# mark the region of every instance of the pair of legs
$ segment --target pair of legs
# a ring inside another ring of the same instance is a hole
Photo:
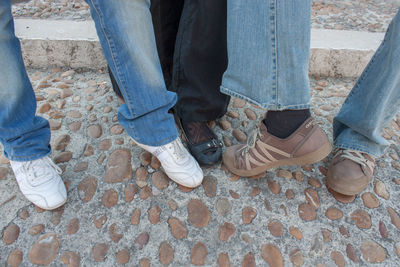
[[[326,155],[327,149],[320,153],[312,154],[327,144],[322,133],[310,135],[310,130],[306,130],[308,124],[297,126],[298,121],[287,114],[296,113],[301,109],[309,109],[310,93],[308,75],[308,64],[310,39],[310,1],[251,1],[228,0],[228,36],[229,66],[223,77],[221,91],[230,95],[242,98],[269,110],[258,138],[246,146],[240,145],[228,149],[224,156],[224,163],[234,172],[244,175],[252,175],[283,164],[302,164],[320,159]],[[400,58],[400,16],[398,12],[390,25],[384,40],[344,103],[341,110],[334,120],[334,145],[340,151],[334,159],[328,172],[328,185],[340,193],[351,195],[359,193],[366,187],[372,176],[373,168],[373,157],[381,156],[387,143],[381,136],[381,131],[392,119],[399,109],[400,99],[400,66],[398,62]],[[268,115],[271,111],[283,111],[278,113],[282,120],[274,120],[274,127],[268,127]],[[290,128],[286,124],[292,124],[296,130],[290,130],[279,138],[275,137],[280,134],[276,127]],[[270,128],[278,134],[270,135]]]
[[[294,165],[311,164],[324,158],[330,153],[331,147],[325,134],[318,126],[314,124],[309,112],[310,104],[310,90],[308,74],[308,67],[310,47],[310,35],[311,1],[288,1],[260,0],[250,1],[228,0],[228,67],[223,77],[221,91],[227,94],[241,98],[268,110],[265,120],[261,124],[257,135],[249,139],[248,144],[229,147],[224,154],[224,162],[228,169],[236,174],[243,176],[250,176],[259,174],[271,168],[283,165]]]
[[[65,203],[67,196],[65,187],[59,175],[61,171],[47,156],[50,152],[50,131],[49,124],[45,119],[35,115],[36,109],[36,99],[23,62],[19,40],[15,36],[10,0],[0,1],[0,70],[0,140],[3,145],[5,155],[10,161],[22,193],[32,202],[45,209],[53,209]]]
[[[167,111],[177,102],[176,93],[167,92],[158,58],[149,9],[149,1],[98,1],[90,0],[92,13],[106,57],[116,77],[126,102],[119,110],[119,122],[137,143],[157,156],[169,176],[179,183],[191,187],[197,186],[202,182],[203,174],[197,163],[189,154],[180,142],[173,118]],[[5,155],[9,159],[21,191],[29,200],[44,209],[55,209],[66,202],[67,192],[60,176],[61,171],[47,156],[51,151],[49,143],[50,139],[49,123],[44,119],[35,115],[36,109],[35,96],[24,66],[19,41],[15,35],[10,0],[0,1],[0,55],[2,59],[0,77],[0,140],[3,145]]]
[[[216,136],[207,126],[207,121],[215,120],[225,114],[229,100],[228,96],[219,92],[222,76],[227,64],[226,37],[226,0],[207,0],[203,1],[193,0],[152,0],[150,8],[158,53],[167,90],[176,92],[178,99],[174,110],[186,137],[189,149],[201,165],[211,165],[219,161],[221,157],[222,147]],[[110,72],[114,90],[121,96],[119,87],[114,75]],[[138,30],[133,27],[132,31]]]
[[[351,195],[357,194],[364,190],[372,178],[374,167],[374,158],[380,157],[389,143],[381,136],[382,130],[394,117],[400,108],[400,9],[389,25],[384,39],[350,93],[344,103],[340,111],[334,119],[333,125],[334,143],[338,151],[335,156],[328,171],[328,186],[342,194]]]
[[[119,123],[138,145],[155,155],[160,161],[166,173],[170,178],[178,183],[188,187],[195,187],[202,183],[203,174],[198,164],[183,146],[178,136],[178,132],[175,126],[174,117],[168,112],[177,102],[177,94],[167,90],[157,50],[155,37],[150,10],[150,0],[85,0],[89,5],[103,51],[125,103],[120,106],[118,114]]]

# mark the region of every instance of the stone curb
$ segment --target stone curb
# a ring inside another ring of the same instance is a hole
[[[95,69],[104,68],[106,64],[96,33],[93,21],[86,21],[78,22],[76,21],[50,20],[16,19],[15,24],[16,35],[20,38],[23,52],[23,57],[27,66],[32,67],[43,67],[54,66],[76,68],[84,68]],[[311,48],[310,65],[309,70],[311,75],[338,77],[358,77],[379,45],[384,36],[384,33],[377,33],[350,31],[326,30],[313,29],[311,35]]]

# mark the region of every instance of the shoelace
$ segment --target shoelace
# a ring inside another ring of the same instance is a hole
[[[186,151],[182,144],[178,141],[180,140],[176,140],[166,146],[167,149],[174,155],[177,160],[181,160],[185,158],[186,156]]]
[[[355,162],[363,167],[368,167],[372,172],[374,164],[374,163],[367,159],[361,154],[363,153],[358,151],[339,149],[335,155],[335,157],[339,155],[344,158],[351,160],[354,162]]]
[[[41,159],[33,161],[30,161],[23,165],[22,166],[23,171],[26,175],[28,178],[30,183],[35,184],[40,183],[41,182],[36,179],[40,178],[47,177],[46,178],[51,176],[50,170],[54,170],[57,174],[61,174],[62,172],[61,168],[56,165],[50,158],[46,157]],[[51,168],[43,168],[43,165],[46,165]]]
[[[263,136],[260,130],[258,125],[256,125],[251,132],[248,139],[246,145],[239,150],[237,151],[242,154],[240,155],[243,156],[247,153],[253,148],[254,148],[256,143],[257,137],[258,137],[262,138]]]

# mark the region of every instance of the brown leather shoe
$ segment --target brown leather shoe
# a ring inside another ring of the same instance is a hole
[[[363,191],[371,181],[374,169],[375,161],[373,157],[365,153],[343,149],[339,149],[333,158],[327,174],[327,186],[337,192],[346,195],[356,195]]]
[[[248,145],[237,145],[227,148],[223,156],[223,162],[230,171],[235,174],[246,177],[261,174],[269,169],[284,165],[300,165],[311,164],[319,161],[326,157],[331,151],[331,145],[326,135],[320,127],[314,124],[314,120],[310,117],[293,133],[289,137],[282,139],[274,136],[267,132],[266,126],[260,122],[260,129],[248,141]]]

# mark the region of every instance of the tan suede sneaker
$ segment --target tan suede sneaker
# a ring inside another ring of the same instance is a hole
[[[282,139],[274,136],[267,132],[266,126],[261,122],[259,128],[252,137],[248,138],[248,145],[237,145],[227,148],[223,156],[223,162],[230,171],[235,174],[246,177],[260,174],[272,168],[285,165],[302,165],[311,164],[319,161],[326,157],[331,151],[331,145],[326,135],[320,127],[314,124],[314,120],[310,117],[293,133],[289,137]]]
[[[358,194],[364,190],[372,179],[375,163],[374,158],[365,153],[343,149],[339,149],[332,160],[332,161],[327,173],[327,186],[333,190],[339,193],[352,196]]]

